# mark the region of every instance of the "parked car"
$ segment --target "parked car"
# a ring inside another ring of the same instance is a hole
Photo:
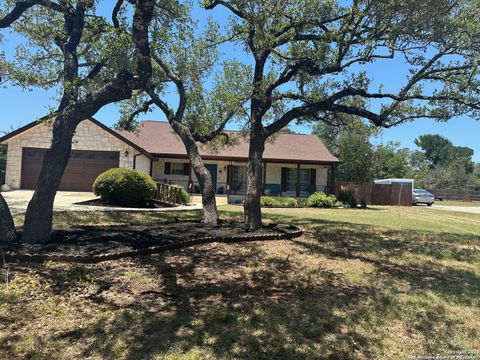
[[[423,189],[413,189],[412,194],[412,201],[413,205],[420,204],[425,204],[429,206],[430,206],[434,203],[435,199],[434,195],[427,191]]]

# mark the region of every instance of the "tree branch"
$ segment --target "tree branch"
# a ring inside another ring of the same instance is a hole
[[[215,129],[211,131],[207,134],[202,136],[194,134],[193,132],[193,136],[195,140],[201,143],[206,143],[213,140],[214,139],[223,132],[225,127],[227,124],[243,106],[247,100],[245,100],[229,111],[219,125]]]
[[[154,104],[160,108],[167,118],[167,122],[171,123],[174,121],[175,117],[175,112],[170,108],[168,104],[163,101],[155,92],[153,88],[149,88],[147,89],[146,90],[147,94],[149,95]]]
[[[64,86],[62,98],[58,109],[62,109],[77,99],[79,92],[78,86],[73,83],[78,79],[78,56],[77,51],[85,26],[85,8],[83,4],[79,2],[73,14],[64,14],[64,27],[68,37],[64,42],[59,39],[56,41],[62,52],[64,60],[63,59],[64,76],[63,80]]]
[[[36,5],[40,5],[61,13],[68,14],[73,13],[73,9],[70,7],[64,4],[61,5],[53,1],[49,0],[27,0],[25,1],[17,1],[14,8],[6,15],[0,19],[0,28],[4,28],[8,27],[17,20],[29,9]]]
[[[112,12],[112,20],[114,27],[118,29],[120,27],[118,19],[118,14],[124,2],[124,0],[117,0]]]
[[[127,131],[132,131],[133,129],[132,125],[135,119],[138,115],[142,113],[146,113],[150,110],[150,106],[154,104],[154,100],[149,100],[145,102],[144,102],[142,106],[134,111],[128,116],[123,125],[122,128]]]
[[[181,123],[185,112],[187,101],[186,89],[183,82],[170,66],[158,56],[154,53],[151,54],[156,63],[161,67],[165,74],[176,86],[179,97],[179,104],[175,113],[174,120]]]
[[[247,19],[247,14],[239,9],[234,7],[229,3],[225,1],[221,0],[215,0],[205,5],[204,9],[210,10],[214,9],[216,6],[220,5],[225,7],[228,9],[237,16],[243,19]]]

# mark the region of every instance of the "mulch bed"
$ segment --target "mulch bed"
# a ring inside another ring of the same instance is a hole
[[[296,227],[275,225],[265,226],[254,232],[245,232],[243,223],[233,221],[223,222],[218,226],[210,226],[197,221],[177,221],[173,222],[163,222],[145,225],[83,226],[54,230],[51,241],[47,244],[33,244],[19,243],[4,249],[6,261],[26,261],[30,262],[55,261],[90,263],[119,259],[125,257],[148,255],[195,245],[213,242],[236,242],[266,240],[289,239],[300,236],[302,232]]]

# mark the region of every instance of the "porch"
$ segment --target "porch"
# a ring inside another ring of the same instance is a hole
[[[315,192],[334,193],[335,164],[296,162],[273,162],[265,161],[263,165],[262,187],[264,195],[304,198]],[[228,195],[232,202],[242,201],[246,192],[246,161],[230,161],[205,159],[205,165],[212,175],[214,186],[218,195]],[[192,194],[200,194],[200,187],[187,158],[158,158],[150,163],[150,174],[156,181],[168,184],[176,184],[182,186]]]

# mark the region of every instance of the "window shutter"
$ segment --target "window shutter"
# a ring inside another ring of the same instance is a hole
[[[165,169],[164,174],[167,175],[171,174],[171,164],[170,162],[166,162],[165,165]]]
[[[190,163],[185,163],[183,164],[184,166],[183,171],[184,175],[188,176],[190,173]]]
[[[311,191],[312,193],[316,191],[316,169],[312,168],[311,170],[310,177],[310,183]]]
[[[287,184],[288,168],[281,167],[281,191],[283,192],[287,190]]]

